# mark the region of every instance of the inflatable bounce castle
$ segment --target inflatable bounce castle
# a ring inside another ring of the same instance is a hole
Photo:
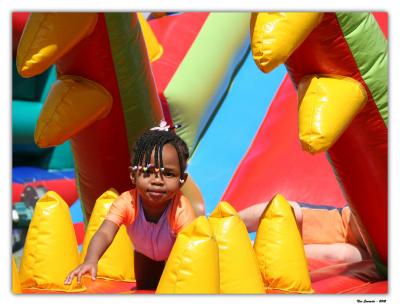
[[[37,13],[13,13],[13,39],[15,46],[15,69],[13,95],[13,203],[16,226],[28,228],[20,266],[13,263],[13,290],[17,293],[141,293],[135,286],[133,249],[123,226],[99,263],[98,279],[94,281],[85,276],[83,283],[64,284],[65,276],[83,260],[90,240],[118,194],[131,188],[128,169],[132,144],[138,136],[164,119],[170,124],[178,123],[183,126],[176,131],[190,147],[189,178],[182,192],[192,200],[199,217],[179,234],[167,262],[156,293],[188,293],[205,294],[228,293],[266,294],[279,293],[387,293],[387,177],[387,13],[221,13],[197,12],[153,15],[147,20],[139,13]],[[345,214],[349,209],[353,212],[371,259],[345,264],[306,258],[304,244],[336,242],[327,218],[324,231],[318,221],[304,223],[301,236],[288,200],[296,201],[304,208]],[[249,235],[237,212],[261,202],[269,203],[260,220],[256,235]],[[24,215],[24,209],[31,208],[29,216]]]

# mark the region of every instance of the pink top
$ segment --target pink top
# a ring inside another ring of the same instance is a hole
[[[156,261],[166,261],[169,255],[176,238],[177,233],[185,226],[195,219],[195,214],[187,198],[180,192],[172,199],[172,203],[168,205],[157,223],[148,222],[145,217],[142,205],[142,202],[135,189],[123,193],[114,201],[106,218],[119,226],[122,224],[126,225],[128,234],[136,251]]]

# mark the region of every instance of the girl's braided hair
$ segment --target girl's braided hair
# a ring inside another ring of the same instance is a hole
[[[143,135],[138,138],[133,148],[133,153],[131,162],[131,166],[138,166],[144,163],[145,165],[149,164],[151,159],[151,155],[154,149],[154,155],[155,167],[161,169],[163,168],[162,149],[164,145],[168,143],[174,146],[178,154],[179,161],[180,167],[180,178],[184,180],[184,173],[186,169],[187,165],[187,161],[189,157],[189,152],[188,148],[186,144],[174,131],[168,130],[148,130]]]

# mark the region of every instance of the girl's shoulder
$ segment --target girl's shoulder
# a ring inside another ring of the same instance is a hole
[[[174,232],[177,233],[185,226],[192,222],[195,218],[195,214],[191,204],[188,198],[184,196],[180,191],[175,197],[173,202],[171,211],[169,217],[169,222]]]
[[[136,202],[137,193],[135,188],[134,188],[132,189],[131,189],[121,193],[118,198],[119,199],[129,202]]]
[[[127,225],[133,223],[136,218],[137,212],[137,196],[136,189],[131,189],[120,194],[116,200],[113,203],[110,208],[108,215],[108,217],[112,218],[115,223],[121,224],[123,223]]]

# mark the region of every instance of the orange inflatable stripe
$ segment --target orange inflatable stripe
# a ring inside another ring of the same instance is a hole
[[[113,280],[97,279],[94,281],[89,277],[83,277],[83,281],[88,290],[83,292],[79,292],[79,294],[87,294],[110,293],[108,294],[127,293],[132,294],[139,293],[154,293],[150,291],[143,292],[136,290],[136,282],[129,282],[117,281]],[[60,292],[47,290],[29,289],[23,289],[23,293],[34,294],[64,294],[67,292]],[[78,294],[76,293],[69,293],[72,294]]]

